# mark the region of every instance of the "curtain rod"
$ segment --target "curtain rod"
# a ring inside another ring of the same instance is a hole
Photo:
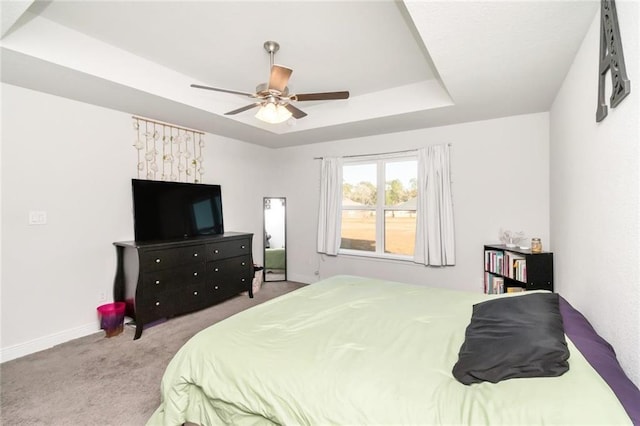
[[[132,118],[136,120],[141,120],[174,128],[203,135],[205,134],[204,132],[197,130],[180,126],[169,123],[156,120],[140,116],[133,115]]]
[[[340,157],[341,158],[351,158],[364,157],[380,155],[398,154],[405,153],[415,152],[419,149],[410,149],[412,150],[407,150],[388,152],[382,153],[368,154],[352,155],[348,155]],[[315,157],[312,159],[316,160],[320,159],[321,160],[325,158],[326,157]],[[452,146],[452,144],[448,142],[447,146]]]

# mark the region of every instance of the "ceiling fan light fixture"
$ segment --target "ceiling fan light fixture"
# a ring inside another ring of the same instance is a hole
[[[288,83],[293,70],[285,66],[274,64],[274,55],[279,49],[279,43],[272,41],[266,41],[263,46],[270,56],[270,74],[268,83],[262,83],[257,86],[255,93],[244,92],[220,88],[192,84],[191,87],[246,96],[255,100],[251,104],[223,113],[227,115],[234,115],[254,108],[259,107],[255,117],[268,124],[277,124],[287,121],[292,117],[298,119],[305,118],[308,114],[294,106],[292,102],[305,101],[321,101],[326,100],[349,99],[349,91],[294,94],[289,93]]]
[[[276,124],[284,122],[290,118],[292,114],[285,106],[277,104],[272,102],[268,102],[260,107],[260,108],[256,114],[255,117],[264,122],[271,124]]]

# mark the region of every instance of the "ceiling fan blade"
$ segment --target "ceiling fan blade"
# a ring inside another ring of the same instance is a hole
[[[225,115],[234,115],[256,107],[260,105],[260,102],[256,102],[256,103],[245,106],[225,113]]]
[[[285,105],[285,108],[291,113],[294,118],[299,119],[304,117],[308,115],[306,113],[289,103]]]
[[[285,91],[288,81],[293,70],[287,67],[282,66],[278,65],[272,65],[268,88],[270,90],[275,90],[281,93]]]
[[[349,99],[349,91],[341,91],[337,92],[312,93],[300,94],[292,95],[292,99],[299,101],[307,101],[326,100]]]
[[[251,97],[255,97],[255,94],[251,93],[232,90],[217,88],[206,86],[205,86],[194,84],[189,85],[194,88],[204,89],[209,90],[228,93],[242,95]]]

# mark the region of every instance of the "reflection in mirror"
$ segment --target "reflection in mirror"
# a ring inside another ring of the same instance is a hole
[[[282,197],[264,197],[264,281],[284,281],[287,279],[286,270],[286,199]]]

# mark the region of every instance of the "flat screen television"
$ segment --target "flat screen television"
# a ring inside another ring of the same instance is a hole
[[[172,182],[132,179],[134,227],[135,240],[139,242],[188,238],[206,235],[224,234],[221,189],[220,185]]]

